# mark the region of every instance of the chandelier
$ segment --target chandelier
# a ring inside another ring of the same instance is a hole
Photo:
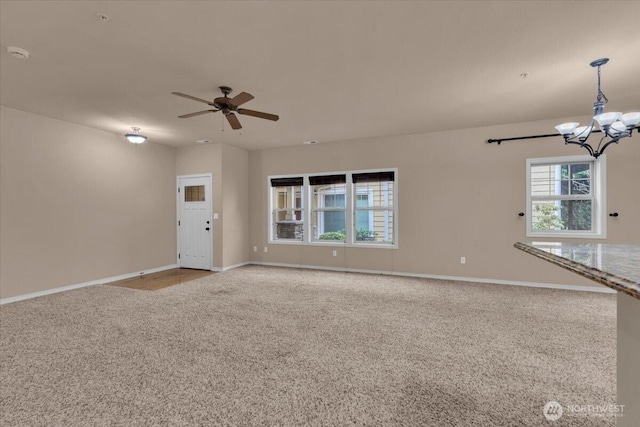
[[[566,144],[576,144],[586,149],[594,158],[598,158],[611,143],[618,143],[620,139],[632,136],[633,131],[640,121],[640,112],[631,112],[624,114],[620,112],[604,112],[604,107],[608,101],[601,89],[601,66],[606,64],[610,60],[607,58],[601,58],[589,63],[593,67],[597,67],[598,89],[596,101],[593,105],[594,114],[592,119],[588,125],[582,126],[576,122],[563,123],[555,127],[564,138]],[[595,148],[588,144],[587,141],[592,132],[602,133],[600,140]],[[597,122],[600,130],[594,130]]]

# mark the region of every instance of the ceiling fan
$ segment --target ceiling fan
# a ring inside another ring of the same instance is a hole
[[[180,118],[188,118],[212,112],[222,111],[234,131],[243,127],[234,113],[236,113],[274,121],[279,119],[278,115],[271,114],[237,107],[255,98],[250,93],[242,92],[231,99],[227,96],[233,91],[230,87],[224,86],[219,87],[224,97],[214,98],[213,102],[178,92],[172,92],[172,94],[204,103],[215,108],[178,116]]]

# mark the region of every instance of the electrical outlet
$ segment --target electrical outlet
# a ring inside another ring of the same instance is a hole
[[[253,251],[256,252],[257,252],[257,246],[253,246]]]
[[[265,245],[264,250],[265,253],[268,252],[268,246],[267,248]]]
[[[332,254],[335,258],[337,255],[337,250],[333,250]]]
[[[466,256],[465,258],[464,256],[460,258],[460,263],[462,264],[466,264]]]

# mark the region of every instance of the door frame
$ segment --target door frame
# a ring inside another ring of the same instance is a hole
[[[180,252],[180,227],[177,222],[180,220],[181,208],[181,201],[182,193],[179,192],[181,179],[196,178],[203,178],[208,179],[208,186],[205,187],[205,200],[208,196],[208,201],[211,217],[211,236],[208,240],[210,258],[209,261],[209,271],[214,271],[214,262],[213,264],[214,254],[213,238],[214,234],[213,211],[213,173],[201,173],[203,174],[183,175],[178,175],[176,178],[176,222],[175,224],[176,228],[176,264],[180,269],[180,260],[179,256]]]

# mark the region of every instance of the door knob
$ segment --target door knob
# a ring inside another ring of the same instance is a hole
[[[208,227],[206,227],[205,230],[208,231],[211,229]]]

